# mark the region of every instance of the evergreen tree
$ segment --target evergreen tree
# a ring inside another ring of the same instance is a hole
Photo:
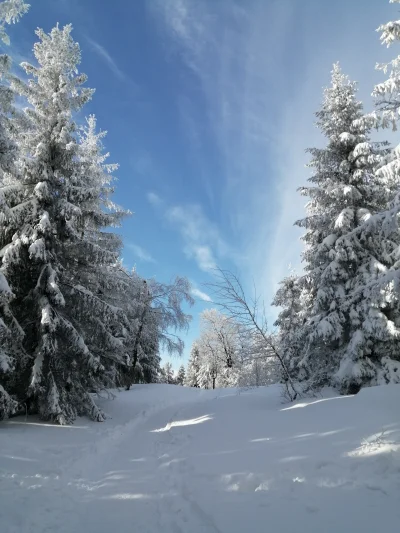
[[[307,377],[304,371],[298,364],[301,360],[304,341],[302,337],[303,329],[311,307],[310,296],[310,291],[306,290],[306,280],[292,274],[288,277],[284,278],[279,287],[271,304],[282,308],[274,325],[278,328],[278,332],[277,344],[286,366],[287,370],[290,374],[292,379],[301,380]],[[286,379],[284,373],[281,371],[282,379]]]
[[[147,383],[157,383],[160,370],[161,357],[160,357],[158,349],[154,349],[144,354],[140,359],[140,367],[141,371],[140,378],[142,382]]]
[[[171,363],[169,361],[165,363],[164,368],[165,379],[167,384],[175,384],[176,382],[175,383],[174,371]]]
[[[186,374],[184,365],[181,365],[178,372],[176,379],[177,384],[183,386],[185,382]]]
[[[25,333],[24,348],[30,359],[19,361],[15,368],[19,379],[13,392],[44,419],[65,423],[72,422],[78,414],[88,414],[96,420],[104,420],[103,415],[93,402],[90,391],[102,389],[109,369],[103,363],[108,356],[118,364],[124,360],[124,333],[127,322],[124,313],[102,297],[101,280],[110,266],[117,261],[121,244],[117,236],[99,229],[118,222],[122,214],[108,203],[108,194],[103,198],[105,169],[99,151],[99,137],[94,134],[94,121],[88,123],[89,130],[79,139],[72,116],[91,98],[93,91],[82,87],[87,77],[76,72],[80,61],[80,49],[71,36],[71,25],[60,29],[56,26],[48,36],[40,29],[36,32],[40,40],[33,48],[39,66],[22,63],[24,70],[30,78],[28,83],[16,78],[12,79],[11,88],[31,104],[25,111],[25,127],[18,132],[18,142],[21,154],[18,162],[21,184],[18,194],[10,199],[14,218],[8,221],[3,237],[2,270],[15,295],[12,305],[12,311]]]
[[[344,390],[356,390],[365,383],[400,383],[400,274],[399,253],[400,239],[399,224],[400,200],[398,189],[400,178],[400,146],[396,146],[381,162],[375,173],[380,185],[380,200],[375,211],[368,211],[364,216],[359,226],[347,235],[342,236],[335,244],[336,257],[340,258],[349,253],[349,250],[363,250],[365,256],[357,271],[356,282],[352,284],[346,303],[346,307],[354,325],[348,346],[340,362],[340,367],[335,377],[338,385]],[[376,112],[365,121],[380,127],[391,127],[396,131],[400,105],[400,55],[388,64],[377,66],[385,73],[389,70],[389,78],[375,87],[373,94],[376,100]],[[400,21],[392,21],[377,28],[382,32],[381,41],[388,46],[400,39]],[[370,257],[365,252],[366,247],[370,252]]]
[[[79,173],[76,178],[76,183],[71,183],[71,197],[81,210],[75,220],[76,224],[77,238],[68,248],[74,251],[74,259],[79,258],[79,268],[70,267],[75,276],[71,280],[75,287],[83,287],[91,292],[94,297],[92,301],[88,300],[87,305],[92,306],[95,311],[80,322],[81,331],[91,352],[99,355],[104,370],[97,386],[114,387],[118,379],[118,373],[121,363],[125,364],[124,344],[127,334],[129,324],[125,309],[122,309],[120,298],[114,298],[126,291],[127,283],[115,274],[120,263],[118,259],[122,245],[121,238],[109,230],[120,225],[122,217],[129,214],[113,203],[111,197],[114,191],[112,184],[114,180],[113,173],[118,169],[118,165],[106,163],[109,154],[104,152],[102,141],[106,135],[105,131],[96,132],[96,118],[92,115],[86,119],[86,124],[78,130],[79,154]],[[71,305],[81,307],[78,294],[75,289],[71,294]],[[75,311],[72,306],[71,316]]]
[[[305,302],[312,302],[307,313],[307,320],[296,337],[303,339],[302,356],[299,364],[314,383],[320,385],[328,383],[341,365],[341,370],[334,379],[344,391],[355,390],[372,377],[370,363],[362,349],[360,318],[363,313],[370,313],[370,309],[361,309],[361,304],[349,296],[360,283],[360,278],[374,276],[389,255],[393,250],[393,243],[361,238],[355,241],[352,237],[355,228],[359,227],[370,215],[382,209],[390,196],[394,182],[381,182],[374,172],[388,151],[382,144],[372,143],[369,138],[370,128],[367,121],[363,120],[362,104],[355,99],[356,85],[342,74],[337,63],[333,68],[331,86],[325,90],[322,108],[317,113],[317,125],[329,141],[325,149],[309,149],[312,159],[309,165],[314,171],[309,181],[313,186],[301,188],[301,193],[311,198],[307,206],[307,217],[295,223],[307,230],[303,237],[306,247],[303,256],[306,274],[299,281]],[[343,372],[342,362],[351,359],[355,363],[351,371]]]
[[[195,342],[192,347],[187,367],[186,375],[185,380],[185,385],[189,387],[193,387],[197,388],[200,387],[199,381],[200,361],[200,354],[198,345]]]
[[[198,378],[199,388],[206,389],[215,388],[215,382],[218,376],[218,368],[215,359],[213,361],[209,358],[205,359],[202,358]]]
[[[0,56],[0,226],[6,227],[9,220],[13,218],[12,205],[13,199],[21,194],[15,162],[17,155],[17,147],[11,136],[13,128],[13,92],[5,81],[8,76],[11,63],[9,56],[5,54]],[[4,274],[0,263],[0,420],[7,417],[16,412],[19,403],[10,396],[8,390],[12,390],[15,380],[15,363],[25,357],[22,345],[23,333],[12,312],[10,305],[14,295]],[[0,3],[0,37],[4,43],[9,44],[9,39],[4,26],[18,21],[20,17],[28,11],[29,6],[21,0],[8,0]],[[5,228],[0,233],[0,249],[2,247]]]

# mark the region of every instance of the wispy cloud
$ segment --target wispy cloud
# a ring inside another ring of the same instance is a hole
[[[263,278],[260,283],[267,283],[267,267],[271,221],[276,213],[278,202],[271,201],[276,191],[272,176],[271,162],[276,142],[276,132],[281,106],[276,104],[277,94],[283,106],[289,92],[285,77],[287,73],[281,68],[287,49],[287,28],[291,27],[295,16],[294,2],[287,0],[272,1],[256,0],[249,2],[199,2],[195,0],[157,0],[149,4],[154,16],[170,37],[171,50],[181,57],[201,90],[206,107],[205,111],[199,118],[199,111],[184,94],[178,95],[182,127],[200,161],[206,158],[204,136],[212,136],[211,140],[217,149],[221,174],[218,185],[222,188],[220,208],[231,232],[235,235],[236,256],[242,269],[258,279]],[[216,184],[212,184],[204,177],[204,190],[212,203]],[[216,259],[200,249],[198,262],[206,254],[206,261],[201,261],[202,267]],[[197,254],[192,246],[188,253]]]
[[[147,199],[152,206],[155,207],[161,206],[163,203],[163,201],[161,197],[155,193],[151,191],[147,193]]]
[[[184,253],[190,258],[194,259],[199,267],[202,271],[209,272],[217,267],[217,262],[216,255],[219,259],[229,255],[229,248],[220,234],[218,228],[205,215],[200,205],[193,204],[169,207],[166,211],[166,216],[168,219],[181,234],[184,242]]]
[[[245,2],[199,2],[195,0],[155,0],[148,4],[154,18],[170,38],[168,52],[182,61],[201,91],[206,108],[200,121],[198,109],[185,94],[185,87],[179,96],[182,127],[201,160],[206,158],[204,135],[212,135],[220,160],[223,189],[220,209],[234,234],[241,270],[250,273],[269,302],[278,282],[287,273],[289,264],[299,267],[302,246],[299,240],[301,232],[292,226],[296,219],[303,217],[305,200],[296,191],[297,187],[304,184],[309,174],[303,167],[307,159],[303,151],[309,146],[320,145],[321,140],[313,124],[313,114],[320,102],[322,86],[329,82],[329,71],[333,61],[342,60],[344,69],[368,88],[364,95],[368,98],[372,88],[373,68],[375,61],[382,61],[382,53],[373,31],[382,18],[382,8],[369,3],[362,15],[363,21],[354,29],[351,16],[342,19],[340,3],[332,2],[317,7],[318,2],[300,3],[295,0],[253,0]],[[327,32],[323,20],[334,19],[335,32]]]
[[[200,269],[204,271],[211,271],[217,268],[217,264],[214,257],[213,253],[210,247],[205,245],[199,245],[195,243],[189,241],[184,250],[186,254],[189,258],[194,258]]]
[[[191,292],[194,297],[204,301],[204,302],[208,302],[211,303],[212,301],[211,297],[206,293],[195,287],[193,287],[191,291]]]
[[[130,162],[132,167],[136,174],[147,178],[151,177],[151,175],[155,173],[155,166],[152,157],[148,151],[144,150],[133,154],[130,158]]]
[[[121,80],[126,80],[126,76],[124,72],[119,68],[115,61],[106,49],[101,44],[94,40],[88,37],[86,37],[87,40],[92,47],[95,52],[102,58],[113,73]]]
[[[140,246],[136,244],[130,243],[129,242],[126,246],[133,252],[136,258],[142,261],[147,262],[155,263],[155,259],[151,256],[152,255]]]
[[[253,200],[255,196],[265,195],[268,170],[268,153],[273,143],[278,111],[281,106],[271,105],[271,94],[276,91],[281,102],[286,95],[288,86],[284,79],[286,72],[279,67],[286,50],[287,28],[291,26],[294,15],[293,3],[287,0],[273,1],[255,0],[241,4],[234,2],[199,2],[195,0],[158,0],[151,4],[155,13],[170,33],[174,47],[197,78],[206,100],[209,125],[215,137],[225,170],[226,190],[232,208],[231,223],[240,227],[244,222],[242,204],[243,198]],[[190,128],[190,136],[198,146],[200,132],[195,130],[198,117],[190,116],[197,110],[186,104],[180,106],[185,132],[188,124],[195,124]],[[275,50],[273,55],[265,52],[271,49]]]
[[[205,272],[209,272],[217,268],[219,259],[230,259],[234,258],[234,254],[231,248],[226,242],[222,236],[218,228],[205,214],[201,206],[197,204],[169,205],[155,192],[152,191],[147,193],[147,198],[150,204],[162,214],[169,222],[176,231],[180,233],[183,243],[183,251],[186,256],[195,261],[200,270]]]

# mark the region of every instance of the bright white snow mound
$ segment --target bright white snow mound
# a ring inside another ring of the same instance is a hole
[[[278,386],[244,391],[230,389],[207,391],[164,385],[137,385],[129,392],[119,392],[114,400],[101,400],[102,406],[111,418],[102,424],[80,419],[72,428],[45,424],[32,417],[14,419],[0,424],[0,529],[2,533],[40,533],[44,532],[77,533],[109,533],[113,531],[147,533],[244,533],[286,532],[327,533],[397,531],[400,523],[400,385],[365,389],[358,396],[336,397],[329,390],[324,398],[304,400],[291,404],[282,404]]]

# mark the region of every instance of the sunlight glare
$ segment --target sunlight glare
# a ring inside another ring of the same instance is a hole
[[[153,430],[151,431],[152,433],[159,432],[163,432],[168,431],[174,427],[179,427],[193,425],[200,424],[209,420],[211,420],[214,418],[210,415],[203,415],[203,416],[193,419],[177,421],[168,422],[166,426],[162,428]]]
[[[312,405],[327,401],[343,399],[349,398],[353,398],[355,396],[353,395],[348,395],[346,396],[340,396],[329,398],[325,398],[313,401],[307,402],[298,403],[294,405],[281,409],[281,411],[286,411],[295,409],[299,408],[303,408]]]

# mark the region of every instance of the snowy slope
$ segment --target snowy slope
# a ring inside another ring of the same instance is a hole
[[[0,532],[7,533],[69,532],[74,533],[109,533],[113,531],[153,533],[247,532],[318,533],[398,531],[400,521],[400,386],[370,388],[353,397],[327,397],[283,405],[278,386],[247,391],[230,390],[204,391],[165,385],[138,385],[129,392],[120,392],[114,400],[102,400],[103,407],[112,418],[103,424],[93,423],[81,418],[73,427],[50,426],[32,418],[15,419],[0,424]]]

